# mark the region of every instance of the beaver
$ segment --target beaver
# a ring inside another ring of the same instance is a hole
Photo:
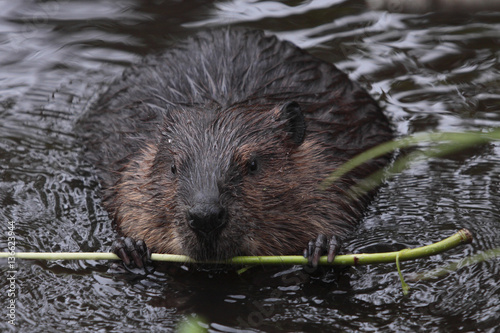
[[[258,31],[239,28],[220,28],[198,33],[161,54],[148,56],[141,62],[124,71],[123,75],[111,85],[85,117],[80,126],[88,158],[96,165],[104,192],[103,204],[113,220],[120,239],[114,249],[127,264],[135,262],[140,268],[148,251],[187,255],[198,260],[218,260],[240,255],[286,255],[303,253],[316,265],[320,254],[328,253],[330,262],[338,249],[337,242],[352,231],[372,197],[372,191],[353,196],[349,189],[361,180],[387,164],[390,157],[384,156],[370,161],[345,175],[326,189],[321,189],[320,184],[327,176],[352,157],[393,137],[390,123],[377,104],[366,91],[333,65],[315,57],[291,43]]]

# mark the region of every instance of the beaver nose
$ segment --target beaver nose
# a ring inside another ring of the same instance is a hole
[[[203,235],[207,235],[212,232],[222,227],[226,222],[226,210],[218,204],[197,204],[189,209],[187,213],[188,224],[194,231],[198,232]]]

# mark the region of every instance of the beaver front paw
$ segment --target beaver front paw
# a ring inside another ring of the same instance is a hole
[[[112,246],[111,251],[117,255],[123,261],[123,265],[126,270],[135,274],[138,273],[132,270],[134,268],[144,269],[146,273],[150,273],[153,271],[147,268],[152,265],[151,257],[151,253],[149,249],[144,242],[145,241],[140,240],[136,241],[129,237],[118,237],[114,242]]]
[[[317,240],[310,240],[307,247],[304,251],[304,257],[308,259],[309,264],[313,266],[313,267],[317,267],[321,255],[327,254],[327,262],[329,263],[333,262],[334,259],[339,250],[341,243],[339,236],[332,236],[328,242],[326,235],[320,233],[316,239]]]

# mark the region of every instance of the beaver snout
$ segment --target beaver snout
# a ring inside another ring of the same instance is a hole
[[[223,227],[227,221],[226,209],[219,203],[218,196],[205,194],[198,192],[194,198],[194,203],[187,211],[187,221],[190,228],[200,235],[205,236],[209,235],[210,233]]]

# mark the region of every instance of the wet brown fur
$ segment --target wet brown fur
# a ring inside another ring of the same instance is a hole
[[[392,138],[392,131],[386,118],[368,94],[332,65],[313,57],[289,43],[265,36],[260,32],[228,28],[202,33],[161,56],[152,57],[126,73],[101,99],[97,106],[82,123],[83,136],[89,150],[87,155],[99,168],[105,192],[105,205],[121,234],[143,240],[154,252],[190,255],[199,259],[227,258],[237,255],[274,255],[299,254],[318,234],[346,236],[358,222],[371,197],[371,193],[353,198],[348,192],[352,185],[384,166],[389,161],[387,156],[372,161],[353,171],[326,190],[319,189],[320,182],[340,165],[358,153]],[[199,237],[186,224],[186,212],[196,189],[217,186],[221,205],[227,209],[227,225],[212,237]],[[307,127],[305,139],[301,144],[296,144],[287,130],[287,120],[280,118],[281,107],[287,101],[295,101],[300,105]],[[250,173],[247,165],[252,159],[258,161],[258,171]],[[177,173],[171,172],[173,164]]]

